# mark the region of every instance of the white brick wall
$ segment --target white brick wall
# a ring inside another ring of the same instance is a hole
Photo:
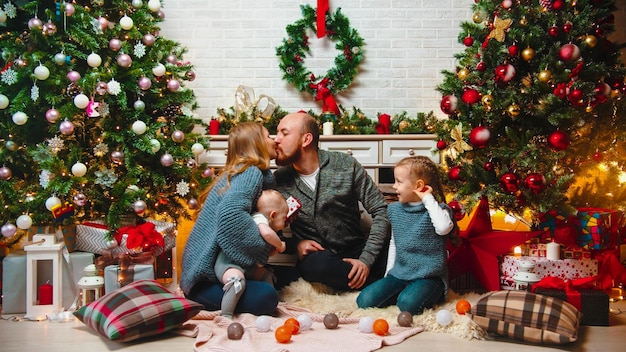
[[[440,94],[434,89],[442,80],[441,69],[453,70],[455,66],[454,54],[463,51],[464,47],[456,41],[462,21],[471,21],[473,0],[330,0],[331,12],[341,7],[343,13],[350,19],[351,27],[357,29],[365,41],[365,60],[351,88],[335,98],[344,108],[359,107],[368,116],[374,118],[378,112],[394,114],[406,111],[410,114],[433,111],[439,116],[443,115],[439,108]],[[161,23],[161,34],[180,43],[189,50],[184,58],[196,66],[197,79],[188,85],[196,94],[200,107],[197,112],[203,119],[215,116],[217,107],[227,108],[234,105],[234,91],[239,84],[254,88],[256,95],[264,94],[272,97],[284,110],[291,111],[314,109],[321,113],[321,104],[305,93],[301,93],[281,78],[275,49],[286,35],[285,27],[301,18],[299,4],[309,4],[316,8],[316,0],[164,0],[165,21]],[[318,40],[312,32],[310,36],[312,53],[305,64],[317,77],[325,74],[337,53],[327,40]]]

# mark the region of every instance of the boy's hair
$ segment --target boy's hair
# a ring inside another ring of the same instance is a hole
[[[257,202],[257,211],[267,216],[270,212],[275,210],[278,211],[282,208],[288,210],[288,206],[286,201],[280,192],[273,189],[268,189],[263,191],[261,196]]]

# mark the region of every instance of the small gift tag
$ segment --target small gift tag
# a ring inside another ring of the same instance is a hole
[[[298,199],[292,196],[290,196],[286,199],[289,208],[287,216],[287,221],[288,223],[292,221],[294,219],[302,205]]]

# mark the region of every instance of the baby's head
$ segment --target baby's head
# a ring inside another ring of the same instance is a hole
[[[257,211],[266,216],[269,222],[269,226],[275,231],[281,231],[285,226],[289,209],[285,198],[278,191],[271,189],[263,191],[257,203]]]

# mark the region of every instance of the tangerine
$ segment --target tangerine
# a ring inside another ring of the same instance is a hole
[[[464,315],[471,310],[471,305],[467,300],[463,299],[460,299],[456,304],[456,310],[458,314],[463,315]]]
[[[389,330],[389,326],[388,322],[384,319],[378,319],[374,321],[373,326],[373,332],[378,335],[381,336],[385,336]]]
[[[278,327],[275,332],[275,336],[276,340],[280,343],[286,343],[290,341],[292,336],[291,330],[292,331],[291,327],[283,325],[283,326]]]

